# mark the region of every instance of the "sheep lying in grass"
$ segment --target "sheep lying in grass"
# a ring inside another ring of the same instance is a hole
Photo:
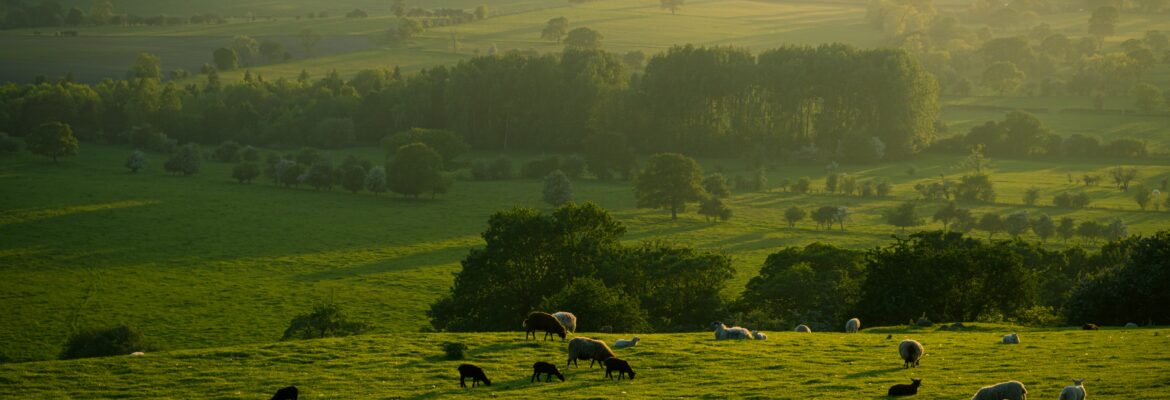
[[[525,339],[527,340],[530,333],[535,340],[536,335],[535,331],[543,331],[546,333],[545,340],[548,340],[550,334],[557,334],[563,341],[566,336],[566,329],[557,318],[547,313],[535,311],[528,315],[522,325],[526,328],[526,334]]]
[[[638,336],[633,336],[633,339],[619,339],[615,341],[614,348],[620,348],[631,347],[636,346],[640,339]]]
[[[487,378],[483,370],[477,366],[469,364],[461,364],[458,368],[460,375],[460,386],[466,388],[465,379],[470,377],[473,381],[472,387],[476,387],[481,380],[487,386],[491,386],[491,380]]]
[[[765,333],[758,331],[753,331],[752,333],[752,337],[756,340],[765,340],[767,339],[767,335]]]
[[[1073,379],[1074,385],[1067,386],[1062,389],[1059,399],[1062,400],[1084,400],[1087,394],[1083,386],[1084,379]]]
[[[298,389],[294,386],[290,386],[279,389],[270,400],[297,400],[299,393]]]
[[[899,352],[901,357],[904,361],[904,368],[915,367],[919,365],[919,362],[924,353],[924,349],[921,343],[914,340],[906,339],[899,344]]]
[[[912,384],[898,384],[894,385],[888,389],[887,397],[892,397],[916,395],[918,389],[921,384],[922,379],[912,379]]]
[[[577,360],[591,360],[590,365],[591,369],[595,361],[600,364],[609,358],[615,357],[614,353],[604,342],[597,340],[582,337],[578,337],[569,341],[568,348],[568,360],[567,364],[577,365]]]
[[[575,333],[577,324],[577,319],[574,314],[564,311],[560,311],[552,314],[564,327],[568,332]]]
[[[138,357],[146,355],[145,354],[145,353],[141,351],[138,351],[131,353],[130,356]]]
[[[986,386],[978,390],[971,400],[1026,400],[1027,390],[1021,382],[1015,381],[1008,381],[989,386]]]
[[[860,320],[857,318],[852,318],[846,322],[845,329],[845,333],[857,333],[860,328]]]
[[[806,333],[811,333],[811,327],[810,329],[807,325],[801,324],[795,328],[795,332]]]
[[[1019,344],[1020,342],[1019,337],[1017,333],[1013,332],[1012,334],[1003,336],[1002,341],[1003,344]]]
[[[612,371],[619,371],[618,380],[621,380],[623,375],[627,374],[630,380],[634,379],[635,373],[627,361],[613,357],[605,360],[604,363],[606,367],[606,373],[605,377],[612,379]]]
[[[711,325],[715,330],[715,340],[740,339],[738,340],[747,339],[752,339],[753,337],[751,333],[747,329],[740,327],[728,327],[720,322],[716,322]]]
[[[539,374],[547,374],[545,382],[550,382],[552,377],[555,376],[559,378],[562,382],[566,381],[563,375],[554,364],[543,362],[536,362],[533,366],[533,374],[530,380],[530,383],[539,380]]]

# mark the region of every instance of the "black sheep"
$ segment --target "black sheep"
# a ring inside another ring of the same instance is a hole
[[[530,333],[535,340],[535,331],[541,330],[546,332],[545,340],[547,340],[550,334],[558,334],[563,341],[566,336],[566,330],[562,324],[553,315],[543,312],[535,311],[530,313],[522,324],[526,329],[526,334],[525,339],[527,340]]]
[[[565,379],[556,366],[550,363],[544,362],[536,362],[533,366],[533,375],[529,382],[534,382],[538,380],[540,374],[547,374],[545,382],[550,382],[553,375],[556,376],[564,383]]]
[[[612,371],[619,371],[618,378],[621,381],[623,374],[627,374],[630,380],[634,379],[635,373],[627,361],[619,359],[615,357],[605,359],[604,363],[606,367],[606,374],[605,376],[612,379]]]
[[[480,381],[484,382],[486,386],[491,386],[491,380],[487,378],[483,370],[479,367],[469,364],[461,364],[458,368],[460,375],[460,386],[466,388],[465,379],[470,377],[473,381],[473,387],[476,387]]]
[[[922,379],[912,379],[912,384],[896,384],[889,388],[887,396],[889,397],[906,396],[916,395]]]
[[[1092,323],[1088,323],[1082,326],[1083,331],[1084,330],[1099,330],[1099,326],[1096,324]]]
[[[298,389],[294,386],[290,386],[279,389],[270,400],[297,400],[299,393]]]

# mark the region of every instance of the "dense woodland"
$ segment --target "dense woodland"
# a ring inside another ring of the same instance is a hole
[[[203,85],[163,82],[158,59],[145,55],[131,68],[129,80],[108,80],[91,87],[62,80],[29,85],[8,84],[0,88],[0,129],[19,137],[46,122],[64,121],[82,141],[126,142],[129,131],[149,129],[181,142],[218,143],[229,139],[246,145],[339,147],[355,144],[374,144],[387,135],[417,127],[453,130],[477,149],[575,150],[594,136],[617,135],[640,152],[676,151],[699,155],[755,154],[762,157],[901,159],[923,150],[933,140],[938,98],[933,79],[901,50],[859,50],[839,44],[814,47],[784,47],[754,56],[746,50],[728,47],[676,47],[649,60],[644,73],[631,73],[617,56],[598,50],[567,49],[564,53],[545,55],[517,53],[475,58],[451,67],[439,66],[405,77],[394,70],[364,70],[347,81],[334,73],[319,79],[274,80],[249,75],[239,84],[222,84],[213,70]]]

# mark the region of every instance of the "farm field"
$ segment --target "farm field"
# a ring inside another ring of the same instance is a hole
[[[0,157],[0,272],[0,291],[8,323],[0,328],[1,356],[10,361],[53,359],[72,329],[119,322],[134,323],[164,350],[272,342],[279,338],[291,317],[330,297],[359,319],[372,323],[374,332],[415,332],[427,324],[425,311],[452,283],[452,275],[470,248],[483,244],[479,236],[492,212],[516,206],[550,209],[540,202],[541,181],[521,179],[498,182],[457,181],[450,193],[434,200],[285,188],[262,181],[243,186],[230,179],[231,164],[207,162],[198,176],[180,177],[162,173],[163,154],[149,154],[147,170],[129,175],[121,165],[129,149],[85,144],[78,155],[56,163],[26,154]],[[667,211],[637,208],[628,182],[575,181],[574,192],[577,201],[593,201],[610,210],[628,229],[626,241],[655,239],[730,253],[737,274],[724,292],[734,298],[768,255],[782,247],[822,241],[859,250],[889,243],[898,230],[884,223],[883,212],[916,197],[912,185],[935,180],[941,174],[953,180],[965,171],[954,169],[954,157],[925,156],[914,162],[878,165],[843,165],[840,170],[863,179],[886,176],[896,184],[891,198],[863,199],[818,193],[802,195],[781,192],[735,193],[728,202],[735,215],[727,222],[708,222],[690,210],[672,222]],[[1106,185],[1086,188],[1067,182],[1067,174],[1105,173],[1114,163],[993,160],[999,204],[964,204],[976,213],[1024,211],[1085,220],[1123,219],[1133,234],[1148,234],[1170,225],[1170,211],[1140,211],[1132,198]],[[819,230],[807,219],[794,228],[784,227],[782,212],[793,204],[808,209],[825,205],[848,206],[851,215],[843,230]],[[1093,199],[1092,207],[1082,210],[1022,205],[1023,192],[1033,185],[1043,190],[1040,204],[1050,204],[1055,193],[1084,189]],[[824,191],[822,166],[778,166],[769,171],[769,183],[812,177],[814,191]],[[1170,167],[1156,159],[1139,166],[1144,181],[1152,187],[1170,176]],[[729,178],[747,174],[739,160],[703,160],[707,172],[722,169]],[[381,152],[372,148],[330,152],[335,161],[350,152],[371,160],[380,160]],[[922,202],[920,214],[929,216],[941,203]],[[496,154],[477,154],[468,158],[495,159]],[[939,223],[928,223],[922,229],[940,229]],[[905,173],[913,165],[915,177]],[[512,155],[520,160],[533,155]]]
[[[711,333],[645,334],[638,346],[614,351],[631,364],[636,374],[635,380],[606,380],[601,369],[590,369],[587,362],[565,370],[566,343],[523,341],[521,332],[452,334],[430,333],[389,334],[154,353],[139,357],[122,356],[68,361],[0,365],[0,395],[30,398],[198,398],[243,399],[268,398],[277,388],[296,384],[303,398],[551,398],[767,398],[882,399],[890,385],[922,379],[918,399],[967,399],[981,386],[1014,379],[1026,384],[1029,398],[1055,398],[1073,378],[1084,378],[1089,398],[1167,399],[1165,371],[1170,367],[1170,338],[1164,328],[1109,328],[1099,331],[1060,329],[1035,330],[1001,325],[970,324],[977,328],[961,332],[943,332],[930,328],[874,328],[857,334],[770,332],[767,341],[714,341]],[[927,351],[918,368],[904,369],[896,347],[902,338],[914,338],[922,343]],[[456,367],[465,362],[482,366],[493,385],[460,389]],[[544,360],[558,365],[566,382],[530,383],[532,362]],[[452,341],[469,345],[465,360],[447,360],[439,346]],[[1002,333],[1019,331],[1021,345],[999,344]],[[611,343],[629,334],[581,334]]]

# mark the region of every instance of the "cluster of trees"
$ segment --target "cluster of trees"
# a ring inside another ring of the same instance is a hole
[[[868,251],[849,250],[822,243],[784,249],[768,257],[758,276],[751,279],[740,299],[731,308],[744,323],[771,329],[788,329],[799,322],[828,330],[840,329],[840,322],[855,316],[876,325],[901,324],[924,313],[939,321],[1010,321],[1029,324],[1078,324],[1089,322],[1113,324],[1153,321],[1163,323],[1170,315],[1161,305],[1170,298],[1170,280],[1164,279],[1170,272],[1166,259],[1170,233],[1164,231],[1148,238],[1130,237],[1111,241],[1094,253],[1078,247],[1056,252],[1021,240],[986,242],[957,233],[921,232]]]
[[[6,0],[0,10],[0,29],[16,29],[20,28],[95,25],[144,25],[151,26],[197,24],[226,23],[225,19],[218,14],[212,13],[200,14],[187,17],[162,15],[146,16],[131,14],[117,14],[111,1],[107,0],[96,0],[88,12],[76,6],[67,9],[58,0],[44,0],[34,3],[29,3],[24,0]]]
[[[313,81],[306,72],[296,79],[269,80],[247,73],[243,82],[225,85],[211,67],[205,84],[181,86],[163,80],[158,58],[142,57],[128,80],[109,80],[90,86],[63,80],[29,85],[0,85],[0,129],[22,137],[40,124],[51,120],[70,123],[79,139],[118,142],[134,127],[147,125],[181,142],[217,143],[227,140],[258,146],[309,146],[329,148],[359,143],[375,143],[387,134],[417,127],[452,130],[477,149],[519,149],[557,152],[591,146],[606,146],[619,157],[610,161],[612,173],[622,173],[621,156],[633,152],[679,151],[697,155],[749,154],[762,157],[900,159],[916,153],[932,140],[937,106],[932,79],[903,52],[891,50],[859,50],[837,44],[818,47],[785,47],[755,56],[743,49],[678,47],[651,59],[644,73],[630,76],[622,59],[608,52],[570,48],[561,54],[512,53],[471,59],[454,66],[438,66],[405,78],[395,69],[364,70],[347,80],[333,72]],[[254,42],[238,37],[242,49],[252,49]]]
[[[284,49],[284,45],[278,41],[267,39],[262,41],[258,41],[246,35],[239,35],[234,37],[228,46],[218,48],[212,52],[212,63],[204,66],[202,72],[206,74],[212,71],[228,71],[243,67],[248,67],[288,61],[293,58],[292,54]],[[305,45],[305,39],[302,37],[302,45]]]
[[[1098,239],[1115,240],[1128,236],[1128,226],[1120,218],[1115,218],[1106,223],[1091,221],[1084,221],[1079,223],[1071,217],[1066,217],[1056,220],[1042,213],[1032,217],[1025,211],[1017,211],[1005,215],[995,212],[987,212],[978,217],[968,209],[959,207],[955,202],[948,202],[936,210],[931,216],[931,220],[943,224],[943,231],[956,232],[967,234],[975,230],[987,231],[989,240],[999,233],[1006,233],[1016,240],[1031,231],[1043,242],[1059,236],[1065,242],[1078,236],[1092,243]],[[909,201],[885,212],[886,222],[903,230],[920,226],[926,223],[924,215],[920,214],[917,202]]]
[[[489,220],[489,226],[483,234],[486,246],[471,250],[461,263],[462,268],[449,292],[431,306],[428,314],[433,328],[450,331],[514,331],[530,310],[572,310],[579,318],[579,331],[596,331],[607,325],[616,331],[689,331],[704,327],[726,305],[721,293],[732,274],[729,257],[721,254],[655,242],[627,245],[620,243],[626,228],[607,212],[592,203],[578,204],[569,203],[547,214],[530,209],[513,209],[496,213]]]
[[[1016,110],[1006,113],[1002,121],[989,121],[973,127],[965,134],[937,141],[932,148],[945,152],[956,152],[979,146],[989,155],[1018,157],[1039,156],[1078,158],[1136,158],[1145,157],[1149,154],[1147,142],[1139,140],[1122,138],[1103,143],[1097,137],[1075,134],[1065,137],[1055,134],[1034,115],[1025,111]]]

